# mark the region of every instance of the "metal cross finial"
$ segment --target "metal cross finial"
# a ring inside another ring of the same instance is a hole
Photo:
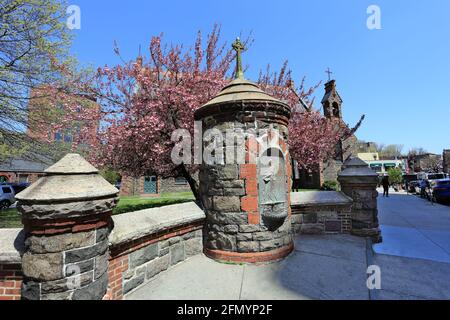
[[[236,52],[236,74],[235,78],[238,79],[244,79],[244,74],[242,66],[242,61],[241,52],[246,50],[245,49],[245,48],[238,37],[234,43],[233,42],[232,47]]]
[[[331,81],[331,74],[333,74],[333,71],[332,73],[329,67],[326,71],[326,72],[328,75],[328,81]]]

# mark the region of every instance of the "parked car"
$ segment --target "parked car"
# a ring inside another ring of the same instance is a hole
[[[448,176],[444,173],[419,173],[418,176],[419,180],[435,180],[446,179],[447,177]]]
[[[411,193],[416,193],[416,187],[418,187],[419,183],[419,181],[417,180],[413,181],[412,181],[408,183],[408,192]]]
[[[426,198],[427,197],[426,192],[428,187],[429,189],[430,185],[429,181],[425,180],[419,180],[415,189],[416,190],[416,194],[420,195],[422,198]]]
[[[14,183],[16,184],[12,184],[12,186],[16,195],[24,190],[30,186],[30,183]]]
[[[435,181],[433,188],[433,193],[434,197],[438,203],[439,202],[450,201],[450,179],[441,179],[443,180],[439,180]]]
[[[4,185],[0,185],[0,210],[3,210],[9,208],[15,201],[15,193],[13,188],[11,185],[3,184]]]

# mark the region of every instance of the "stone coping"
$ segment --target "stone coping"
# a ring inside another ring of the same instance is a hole
[[[110,246],[114,246],[131,241],[167,230],[196,222],[204,220],[206,217],[204,212],[193,202],[173,205],[127,213],[113,216],[114,228],[110,236]]]
[[[300,206],[304,207],[315,206],[322,206],[345,205],[349,205],[353,203],[352,199],[341,192],[331,191],[311,191],[307,192],[303,192],[291,193],[291,206]]]
[[[0,229],[0,264],[21,264],[21,255],[24,251],[24,247],[25,233],[20,229]]]

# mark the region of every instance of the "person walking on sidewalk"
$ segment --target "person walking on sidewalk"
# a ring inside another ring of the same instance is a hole
[[[389,197],[389,190],[390,186],[389,177],[388,175],[385,175],[382,180],[382,185],[384,190],[383,195],[383,197]]]

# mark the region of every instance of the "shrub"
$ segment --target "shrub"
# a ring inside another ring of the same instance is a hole
[[[337,181],[325,181],[321,189],[323,191],[338,191],[339,189],[339,185]]]

